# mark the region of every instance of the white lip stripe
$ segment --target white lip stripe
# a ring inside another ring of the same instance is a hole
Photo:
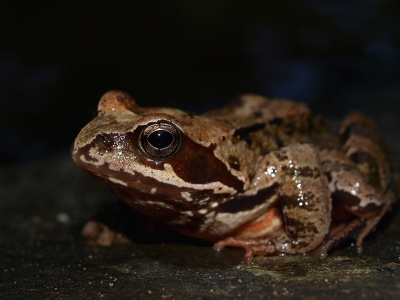
[[[94,148],[89,150],[88,155],[94,159],[89,161],[85,159],[84,154],[79,157],[84,163],[99,166],[104,165],[107,161],[107,165],[111,170],[132,175],[136,172],[146,177],[157,179],[161,183],[171,184],[175,185],[177,189],[184,188],[189,188],[201,191],[204,190],[213,190],[213,193],[218,194],[227,194],[234,195],[238,192],[233,188],[228,186],[218,181],[205,184],[195,184],[186,182],[176,175],[171,165],[166,163],[164,165],[164,170],[159,170],[150,168],[139,163],[136,157],[125,154],[121,155],[117,155],[110,153],[99,154]],[[106,179],[109,177],[103,177]]]
[[[108,177],[108,180],[112,181],[111,182],[125,186],[129,186],[128,185],[127,183],[120,180],[112,177]]]
[[[181,193],[182,199],[183,197],[186,201],[190,202],[194,200],[191,198],[191,194],[187,192],[181,192]]]

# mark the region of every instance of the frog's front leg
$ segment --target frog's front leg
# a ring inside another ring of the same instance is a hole
[[[318,151],[311,144],[298,144],[291,145],[269,153],[261,160],[252,181],[252,186],[249,192],[262,190],[274,186],[279,186],[276,196],[264,200],[269,202],[261,216],[245,224],[232,233],[230,237],[216,243],[214,248],[221,249],[226,246],[241,247],[247,249],[245,260],[249,262],[254,255],[287,254],[305,253],[317,248],[329,232],[331,209],[331,199],[327,180],[321,171]]]

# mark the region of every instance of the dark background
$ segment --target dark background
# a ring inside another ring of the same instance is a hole
[[[288,1],[117,1],[17,1],[0,1],[0,164],[33,161],[61,151],[67,152],[78,131],[95,115],[97,102],[103,93],[111,89],[120,89],[128,92],[143,106],[161,105],[177,107],[199,113],[223,105],[238,94],[245,92],[253,92],[306,102],[313,109],[333,119],[355,108],[371,115],[379,122],[385,121],[381,128],[389,145],[395,132],[393,128],[397,126],[400,71],[400,4],[399,0],[318,1],[308,0]]]
[[[376,119],[394,158],[400,163],[400,137],[398,133],[400,110],[400,0],[322,0],[238,1],[232,0],[182,1],[6,1],[0,0],[0,299],[241,299],[400,299],[400,224],[399,203],[382,219],[376,231],[366,238],[361,256],[349,243],[337,248],[322,261],[313,256],[257,257],[251,265],[242,263],[244,251],[240,249],[225,249],[219,253],[210,247],[170,241],[163,243],[139,243],[109,247],[98,247],[87,244],[80,234],[82,226],[115,198],[105,186],[89,177],[73,163],[68,154],[70,145],[81,128],[94,117],[99,97],[111,88],[128,91],[143,106],[161,105],[177,107],[199,113],[225,104],[240,93],[251,92],[293,99],[304,102],[336,124],[346,112],[357,108]]]

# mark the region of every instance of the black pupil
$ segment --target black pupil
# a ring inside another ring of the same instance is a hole
[[[172,143],[173,139],[173,135],[169,132],[164,130],[158,130],[156,131],[155,131],[148,136],[148,141],[152,146],[156,148],[161,149],[168,147]]]

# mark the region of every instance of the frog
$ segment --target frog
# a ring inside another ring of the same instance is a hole
[[[166,107],[141,107],[128,93],[112,90],[103,95],[98,104],[98,115],[81,130],[71,147],[71,155],[74,162],[92,177],[107,184],[118,197],[139,213],[164,226],[185,235],[213,243],[217,252],[226,247],[244,248],[245,252],[244,261],[251,262],[255,256],[304,254],[313,253],[322,258],[343,241],[354,237],[357,251],[361,252],[364,240],[397,200],[393,186],[393,172],[390,160],[375,123],[363,114],[356,111],[345,116],[336,133],[329,129],[329,125],[321,116],[312,112],[306,105],[287,99],[271,98],[256,94],[242,94],[224,107],[199,114]]]

